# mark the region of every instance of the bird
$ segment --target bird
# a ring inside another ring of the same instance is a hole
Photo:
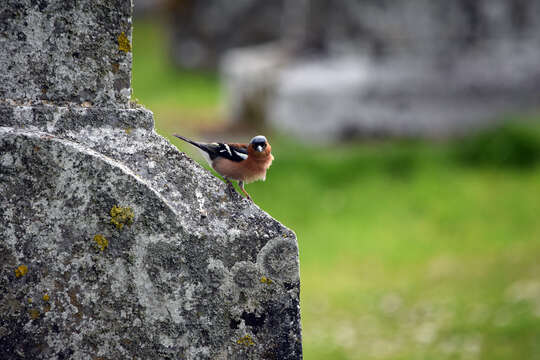
[[[223,177],[230,188],[234,191],[234,187],[230,180],[237,180],[240,188],[248,200],[253,201],[245,189],[244,184],[260,180],[265,181],[267,171],[274,159],[271,153],[271,147],[265,136],[259,135],[252,138],[248,144],[232,143],[222,143],[216,142],[210,143],[206,143],[194,141],[178,134],[172,135],[198,148],[201,152],[205,159],[214,170]]]

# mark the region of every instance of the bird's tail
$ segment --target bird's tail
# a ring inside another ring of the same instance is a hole
[[[200,149],[205,151],[206,152],[208,151],[207,147],[204,144],[196,142],[187,138],[177,134],[173,134],[173,136],[174,136],[197,147]]]

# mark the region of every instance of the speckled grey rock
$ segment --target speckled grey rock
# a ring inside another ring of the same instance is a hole
[[[152,113],[144,108],[124,106],[121,102],[111,102],[101,107],[66,105],[61,97],[39,103],[31,91],[32,83],[26,97],[0,99],[0,359],[298,359],[302,357],[300,324],[298,247],[295,235],[249,201],[227,192],[226,185],[155,133]],[[25,87],[19,84],[10,94],[24,94]],[[124,5],[108,2],[113,13]]]
[[[97,105],[102,105],[114,103],[127,105],[130,97],[131,54],[131,2],[127,0],[85,0],[75,1],[53,0],[1,0],[0,5],[0,99],[11,99],[21,101],[45,100],[55,102],[91,103]]]
[[[152,131],[152,114],[143,109],[117,110],[22,106],[0,108],[0,293],[0,359],[17,359],[21,353],[28,358],[116,358],[259,359],[297,359],[301,357],[299,310],[298,250],[295,235],[251,203],[237,196],[229,197],[224,184]],[[116,205],[133,209],[133,223],[120,229],[111,223],[111,210]],[[102,252],[95,238],[98,234],[109,241]],[[27,274],[17,277],[17,268],[27,266]]]

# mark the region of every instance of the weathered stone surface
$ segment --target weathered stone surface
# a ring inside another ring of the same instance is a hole
[[[0,58],[0,229],[0,359],[301,359],[298,245],[294,234],[239,194],[229,194],[226,185],[155,133],[152,113],[144,108],[128,106],[130,66],[129,50],[120,56],[119,79],[127,80],[117,89],[108,67],[116,47],[128,47],[130,1],[81,1],[76,2],[44,1],[3,2],[0,8],[1,47],[9,56]],[[66,49],[77,42],[74,37],[82,37],[81,46],[89,52],[79,59]],[[118,43],[116,25],[127,37]],[[47,83],[47,91],[40,96],[38,89]],[[50,25],[60,26],[59,32],[51,32]]]
[[[224,184],[153,132],[151,114],[145,109],[114,110],[45,106],[0,107],[0,293],[0,359],[65,357],[228,359],[296,359],[301,357],[299,310],[298,250],[295,235],[249,202],[236,195],[230,198]],[[113,206],[130,207],[134,215],[132,224],[119,229],[110,221]],[[107,239],[108,244],[102,251],[95,238],[97,234]],[[17,277],[16,269],[27,266],[27,274]]]
[[[95,105],[120,104],[127,105],[130,95],[131,61],[131,2],[124,0],[90,0],[74,1],[52,0],[3,0],[0,4],[0,99],[10,99],[24,102],[42,100],[58,103],[79,103],[88,102]]]

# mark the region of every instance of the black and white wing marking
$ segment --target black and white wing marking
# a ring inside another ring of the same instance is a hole
[[[236,162],[240,162],[248,158],[247,148],[243,145],[237,144],[213,143],[200,143],[189,139],[177,134],[172,135],[195,146],[200,149],[202,153],[205,158],[211,165],[212,161],[219,157],[225,158]]]
[[[248,155],[246,148],[236,146],[231,144],[219,143],[215,143],[211,145],[216,146],[217,154],[212,160],[216,157],[222,157],[232,161],[239,162],[247,159]]]
[[[219,157],[228,159],[229,160],[237,162],[240,162],[247,159],[248,155],[246,148],[238,146],[232,144],[218,143],[197,143],[196,146],[203,150],[203,153],[210,164],[214,160]]]

